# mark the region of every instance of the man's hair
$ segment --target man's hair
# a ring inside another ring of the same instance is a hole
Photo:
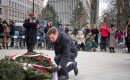
[[[56,27],[52,27],[48,30],[47,35],[48,37],[49,35],[57,33],[58,31]]]

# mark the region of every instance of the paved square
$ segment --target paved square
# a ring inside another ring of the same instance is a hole
[[[102,52],[100,52],[99,50],[96,52],[89,52],[79,51],[78,56],[76,60],[78,63],[79,72],[78,76],[74,76],[74,72],[72,71],[69,73],[70,77],[70,79],[68,80],[130,80],[130,54],[126,53],[121,53],[124,51],[119,50],[115,50],[117,51],[116,53]],[[0,50],[0,54],[1,54],[0,58],[2,58],[6,55],[10,55],[16,53],[17,53],[21,54],[26,52],[26,50]],[[54,51],[50,50],[36,50],[37,52],[41,52],[46,54],[53,59],[54,55]]]

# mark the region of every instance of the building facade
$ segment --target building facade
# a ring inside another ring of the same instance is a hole
[[[19,22],[17,23],[22,22],[27,18],[28,18],[28,13],[32,11],[32,8],[33,0],[0,0],[0,21],[5,20],[8,22],[11,20],[15,20],[15,22]],[[42,2],[43,3],[41,0],[34,0],[35,2],[35,13],[36,15],[39,14],[40,8],[41,10],[43,6]],[[37,11],[38,9],[39,11]]]
[[[58,20],[61,22],[64,27],[66,27],[66,25],[70,25],[70,21],[72,17],[72,14],[76,6],[76,4],[77,4],[81,1],[82,1],[86,10],[87,12],[88,10],[89,19],[86,19],[86,20],[90,25],[90,12],[91,6],[90,8],[91,4],[90,6],[90,0],[48,0],[48,3],[53,6],[58,16]]]
[[[58,17],[58,21],[60,21],[65,28],[66,25],[70,25],[70,21],[72,14],[77,2],[77,0],[48,0],[48,3],[53,6],[55,10]]]

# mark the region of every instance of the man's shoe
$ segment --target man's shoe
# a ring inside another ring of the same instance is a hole
[[[58,80],[65,80],[69,79],[69,76],[65,76],[63,75],[59,77]]]
[[[74,73],[77,77],[78,74],[78,71],[77,64],[75,61],[73,64]]]

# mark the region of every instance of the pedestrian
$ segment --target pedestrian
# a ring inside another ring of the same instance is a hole
[[[8,23],[4,20],[2,23],[3,31],[3,35],[2,44],[5,50],[6,47],[8,50],[8,45],[10,36],[9,32],[10,34],[10,29]]]
[[[79,30],[78,27],[75,27],[73,31],[73,34],[76,36],[77,35]]]
[[[27,53],[31,52],[32,53],[34,48],[37,41],[37,30],[39,21],[37,20],[36,19],[34,13],[30,12],[32,13],[29,13],[29,18],[25,20],[23,25],[25,29],[25,40],[27,47],[27,51],[28,49]]]
[[[93,25],[92,34],[95,35],[94,39],[98,46],[98,38],[99,30],[98,30],[96,25]]]
[[[92,32],[89,32],[86,36],[86,50],[88,51],[92,50],[93,47],[93,51],[96,51],[96,49],[98,46],[96,42],[94,40],[95,35],[92,34]]]
[[[130,53],[130,21],[129,19],[126,23],[125,33],[125,37],[126,45],[128,49],[128,53]]]
[[[85,38],[82,31],[78,31],[78,34],[76,36],[76,41],[78,46],[78,50],[80,50],[80,48],[83,48],[81,49],[85,51]]]
[[[50,40],[47,35],[44,35],[47,37],[45,37],[46,39],[46,48],[49,49],[53,48],[52,44]],[[47,34],[48,30],[52,27],[52,22],[48,22],[47,25],[48,26],[44,28],[44,33]]]
[[[37,36],[39,37],[38,42],[38,48],[42,48],[42,41],[44,34],[44,29],[42,24],[40,24],[38,29],[37,32]]]
[[[113,24],[111,24],[110,33],[110,40],[109,44],[110,52],[115,52],[116,40],[116,32],[117,30]]]
[[[90,33],[91,31],[91,27],[86,26],[84,30],[83,30],[85,38],[86,36],[86,35]]]
[[[65,32],[67,35],[70,30],[69,27],[67,27],[65,28]]]
[[[105,22],[100,29],[101,35],[101,43],[100,48],[101,46],[101,51],[103,51],[103,48],[105,52],[106,50],[107,41],[106,43],[107,40],[109,31],[110,31]]]
[[[118,43],[123,42],[122,34],[123,36],[123,34],[120,29],[119,29],[117,33],[118,41]]]
[[[69,35],[65,33],[60,33],[57,29],[56,27],[51,27],[53,28],[50,28],[47,34],[51,41],[53,42],[54,46],[55,56],[54,61],[56,62],[57,66],[58,67],[54,67],[51,69],[55,72],[58,71],[58,74],[59,80],[64,80],[69,79],[68,71],[69,72],[71,72],[69,71],[74,70],[76,76],[78,74],[77,63],[75,61],[76,56],[77,58],[77,53],[78,53],[76,48],[73,42],[73,41]],[[72,63],[71,64],[67,66],[67,63],[70,61],[74,62]]]
[[[10,31],[10,35],[12,38],[11,37],[11,42],[10,47],[14,47],[14,40],[13,36],[15,35],[15,24],[14,20],[11,20],[10,23],[10,27],[9,25]]]
[[[62,24],[57,24],[57,28],[59,32],[64,32],[64,30],[62,26]]]

